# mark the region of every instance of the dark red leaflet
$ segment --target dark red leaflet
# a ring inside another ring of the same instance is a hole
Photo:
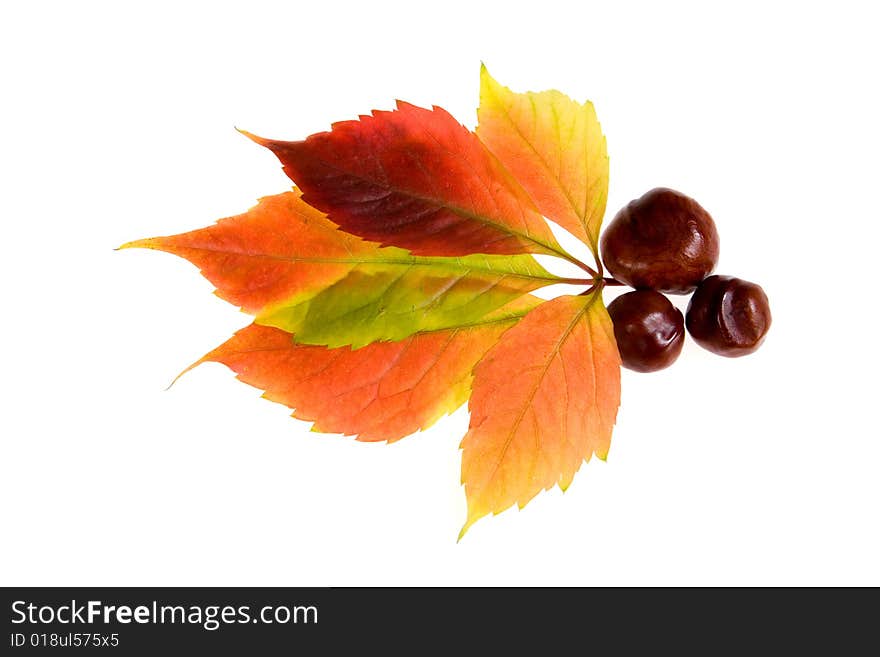
[[[498,254],[553,253],[558,248],[548,226],[528,196],[476,137],[440,107],[429,110],[399,102],[397,111],[377,111],[358,120],[335,123],[330,132],[319,133],[297,142],[254,139],[272,150],[281,161],[288,176],[302,189],[304,201],[324,212],[345,231],[382,244],[406,248],[419,255],[459,256],[474,253]]]

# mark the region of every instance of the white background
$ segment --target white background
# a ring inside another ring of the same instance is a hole
[[[523,3],[239,3],[3,3],[0,13],[0,219],[2,223],[2,455],[0,459],[0,583],[8,585],[393,585],[880,584],[880,436],[877,427],[878,98],[876,21],[865,3],[738,3],[723,11],[707,3],[650,5],[541,2]],[[399,99],[442,106],[473,127],[481,59],[499,81],[519,91],[553,88],[595,103],[612,155],[609,213],[653,186],[673,186],[695,197],[714,215],[723,241],[719,270],[761,283],[772,301],[775,323],[762,351],[737,361],[718,358],[688,342],[679,363],[660,374],[623,374],[623,400],[609,461],[585,464],[569,491],[543,493],[526,508],[479,521],[459,545],[455,540],[465,514],[457,445],[468,423],[465,410],[392,447],[314,433],[217,364],[202,366],[165,392],[174,374],[247,323],[249,318],[210,294],[212,287],[186,262],[158,252],[112,250],[130,239],[181,232],[242,211],[289,184],[272,155],[239,135],[232,127],[293,140]]]

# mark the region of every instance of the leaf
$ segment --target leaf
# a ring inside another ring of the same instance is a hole
[[[419,255],[456,256],[475,253],[494,254],[537,253],[559,255],[564,253],[529,196],[474,135],[441,108],[425,109],[398,101],[396,111],[374,111],[372,115],[333,124],[331,131],[315,134],[302,141],[289,142],[266,139],[244,134],[275,152],[287,174],[303,192],[305,201],[321,210],[346,231],[383,244],[406,248]]]
[[[597,246],[607,195],[608,163],[605,141],[591,103],[578,104],[557,91],[518,94],[494,81],[483,67],[478,133],[469,131],[441,108],[424,109],[399,101],[396,109],[333,124],[330,130],[293,143],[247,136],[273,151],[299,189],[265,198],[249,211],[187,233],[134,241],[122,246],[162,250],[190,260],[215,286],[217,295],[256,317],[253,322],[190,367],[211,361],[229,366],[241,381],[262,389],[266,398],[289,406],[293,416],[313,423],[313,430],[354,435],[361,441],[394,441],[426,428],[470,399],[470,426],[461,443],[462,472],[469,513],[460,535],[483,516],[526,504],[541,491],[558,484],[565,491],[585,459],[606,457],[620,399],[620,363],[610,319],[601,299],[602,277]],[[556,241],[545,215],[587,243],[596,258],[598,273],[569,254]],[[546,271],[531,254],[555,255],[585,270],[586,278],[561,278]],[[593,286],[587,293],[542,302],[530,292],[559,282]]]
[[[452,412],[465,402],[470,392],[473,366],[504,332],[540,301],[528,295],[474,325],[417,334],[398,342],[375,343],[353,351],[348,346],[335,349],[294,343],[290,334],[275,328],[253,324],[236,333],[231,339],[205,356],[192,367],[208,361],[223,363],[235,372],[239,380],[266,391],[264,397],[294,409],[293,417],[314,422],[313,431],[354,435],[363,441],[394,441],[430,426],[444,415]]]
[[[492,79],[486,67],[482,65],[479,116],[478,136],[531,195],[540,211],[586,243],[591,249],[598,263],[598,239],[607,199],[609,170],[606,142],[591,102],[579,104],[558,91],[516,93]]]
[[[377,340],[398,340],[417,332],[472,323],[523,294],[562,280],[546,271],[530,255],[475,255],[458,258],[413,256],[403,249],[384,247],[347,234],[309,205],[294,191],[262,199],[256,207],[241,215],[223,219],[213,226],[169,237],[155,238],[128,243],[122,248],[139,247],[163,250],[192,261],[217,288],[217,295],[258,316],[256,322],[294,333],[300,342],[333,346],[353,344],[356,348]]]
[[[601,299],[600,291],[587,296],[562,296],[540,305],[506,333],[475,367],[473,391],[469,403],[471,417],[469,430],[462,442],[462,478],[468,502],[468,516],[461,535],[478,519],[490,513],[497,514],[516,503],[522,508],[539,492],[558,484],[565,491],[582,462],[594,453],[602,459],[606,457],[620,399],[620,363],[610,319]]]

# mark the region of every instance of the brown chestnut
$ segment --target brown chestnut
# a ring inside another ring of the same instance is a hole
[[[700,284],[690,301],[686,316],[686,324],[688,331],[697,343],[713,353],[728,357],[737,357],[752,353],[761,345],[770,327],[772,320],[767,296],[759,285],[734,277],[713,275],[707,278]]]
[[[615,337],[623,366],[639,372],[652,372],[666,368],[676,360],[681,352],[684,338],[684,322],[682,314],[664,295],[652,290],[637,290],[619,296],[607,306],[613,323]]]
[[[628,204],[618,212],[606,229],[600,242],[605,266],[616,279],[638,289],[652,289],[670,293],[683,294],[690,292],[713,271],[719,256],[719,237],[713,219],[696,201],[676,191],[665,188],[655,188]]]

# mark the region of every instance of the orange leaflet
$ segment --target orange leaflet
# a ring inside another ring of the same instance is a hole
[[[462,478],[468,502],[468,516],[461,535],[481,516],[502,511],[516,503],[521,509],[539,492],[558,484],[565,491],[582,462],[593,454],[606,458],[620,400],[620,362],[609,316],[602,302],[600,291],[588,296],[562,296],[539,306],[505,334],[475,368],[473,390],[469,404],[471,415],[470,428],[462,442]]]
[[[242,214],[219,220],[215,225],[173,236],[139,240],[125,244],[122,248],[140,247],[165,251],[190,260],[217,288],[217,295],[255,315],[266,306],[297,295],[303,296],[320,291],[346,275],[352,268],[350,260],[358,256],[374,256],[378,247],[341,231],[320,212],[303,202],[298,191],[263,197],[255,207]]]
[[[466,129],[441,107],[428,110],[398,101],[397,111],[376,111],[355,121],[335,122],[331,131],[315,134],[302,141],[288,142],[248,136],[272,150],[283,164],[285,172],[303,192],[304,200],[321,210],[346,231],[383,244],[406,248],[419,255],[456,256],[476,253],[491,254],[539,253],[565,255],[530,197],[472,132]]]
[[[294,417],[314,422],[313,431],[355,435],[362,441],[395,441],[429,426],[464,403],[469,395],[474,365],[502,334],[539,301],[533,297],[526,297],[477,325],[417,334],[399,342],[378,342],[353,351],[348,347],[334,348],[295,344],[290,334],[275,328],[253,324],[236,333],[232,338],[192,366],[208,361],[223,363],[237,373],[237,379],[266,391],[264,397],[292,408]]]
[[[606,143],[592,103],[577,103],[558,91],[515,93],[492,78],[484,65],[481,69],[481,82],[478,136],[511,172],[529,193],[543,214],[558,223],[588,245],[598,260],[598,238],[607,200],[609,167]]]

